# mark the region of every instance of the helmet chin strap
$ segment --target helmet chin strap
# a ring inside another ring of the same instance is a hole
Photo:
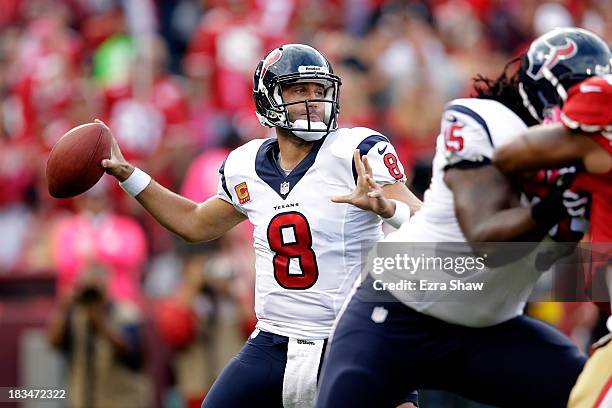
[[[327,125],[322,122],[310,122],[310,131],[303,130],[304,129],[308,129],[308,120],[303,119],[299,119],[291,123],[292,128],[302,129],[302,130],[290,130],[294,135],[306,141],[315,141],[319,140],[325,136],[328,132]]]
[[[536,109],[534,107],[531,103],[527,94],[525,90],[522,82],[519,82],[518,86],[518,90],[523,102],[523,104],[528,110],[531,115],[536,121],[540,122],[542,120],[541,119],[537,113]]]

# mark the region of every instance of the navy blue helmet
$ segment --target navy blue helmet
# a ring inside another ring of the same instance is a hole
[[[535,39],[522,59],[519,74],[519,91],[523,99],[523,103],[533,117],[540,122],[546,117],[547,110],[562,106],[563,102],[567,97],[567,89],[590,76],[610,73],[612,55],[609,47],[603,40],[593,33],[579,28],[557,28]]]
[[[331,64],[320,52],[310,46],[299,44],[286,44],[271,51],[258,65],[254,74],[253,93],[257,116],[262,125],[270,127],[278,127],[289,130],[299,137],[309,141],[318,140],[337,127],[337,117],[339,113],[339,90],[341,83],[340,78],[334,74]],[[322,84],[325,89],[325,96],[320,99],[307,99],[286,103],[282,98],[281,85],[299,82],[313,82]],[[287,110],[287,106],[298,104],[307,104],[311,102],[324,102],[324,122],[311,122],[310,119],[291,122]]]

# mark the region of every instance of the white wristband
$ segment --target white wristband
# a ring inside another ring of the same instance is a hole
[[[411,215],[411,211],[409,206],[403,202],[398,200],[390,199],[391,201],[395,202],[395,212],[392,217],[387,218],[383,218],[384,221],[393,227],[397,229],[405,222],[409,220]]]
[[[136,167],[133,172],[125,181],[119,183],[122,189],[131,196],[135,197],[139,194],[148,186],[151,181],[151,178],[148,174]]]

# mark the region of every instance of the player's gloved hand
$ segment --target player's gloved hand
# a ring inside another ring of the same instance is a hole
[[[536,256],[535,265],[538,270],[545,271],[552,267],[558,260],[574,253],[578,244],[582,239],[588,228],[588,219],[590,204],[590,194],[581,192],[575,192],[567,188],[566,190],[554,190],[546,197],[532,207],[532,216],[539,225],[545,225],[557,216],[562,218],[548,231],[548,235],[555,241],[561,243],[542,251]],[[539,210],[544,213],[551,212],[544,215],[538,214]],[[539,219],[535,217],[544,217]]]
[[[367,156],[360,157],[360,153],[357,148],[354,153],[354,161],[358,177],[355,190],[351,194],[331,197],[331,201],[337,203],[346,203],[351,204],[361,209],[371,211],[384,218],[388,218],[394,215],[395,209],[395,204],[384,196],[382,188],[372,177],[372,169],[368,162]]]
[[[95,122],[105,126],[108,130],[112,137],[111,154],[111,159],[104,159],[101,163],[102,167],[104,168],[106,173],[115,177],[120,181],[124,181],[131,175],[134,170],[134,166],[127,161],[124,157],[114,136],[112,136],[112,132],[105,123],[98,119],[95,119]]]
[[[522,185],[522,191],[530,200],[537,196],[540,199],[551,193],[551,189],[563,190],[569,188],[579,169],[575,166],[574,166],[557,169],[540,170],[536,173]]]
[[[575,192],[568,189],[563,192],[563,204],[566,209],[568,216],[552,227],[548,235],[554,240],[560,242],[579,242],[584,236],[589,226],[589,218],[591,198],[590,193],[580,192]]]
[[[590,195],[582,192],[575,192],[569,189],[556,188],[551,190],[549,194],[533,205],[531,213],[534,221],[539,225],[546,228],[552,228],[564,220],[579,219],[587,219],[588,213],[590,206]],[[586,228],[575,221],[573,227],[570,221],[568,225],[574,232]]]
[[[569,167],[557,170],[548,170],[539,172],[536,178],[536,183],[532,184],[533,202],[536,202],[532,206],[532,216],[535,222],[539,225],[546,228],[552,228],[558,223],[567,218],[576,217],[586,214],[585,207],[589,202],[589,197],[582,195],[578,195],[569,189],[576,175],[576,167]],[[541,185],[542,189],[534,188],[534,186]]]

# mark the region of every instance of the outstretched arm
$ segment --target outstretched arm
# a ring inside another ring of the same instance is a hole
[[[519,137],[507,144],[503,145],[496,149],[493,159],[493,164],[505,174],[510,175],[517,174],[524,171],[563,167],[572,165],[581,162],[590,173],[604,173],[612,170],[612,159],[609,153],[602,148],[593,138],[586,134],[569,130],[561,124],[532,126]]]
[[[233,205],[217,197],[213,197],[202,203],[198,204],[167,189],[151,179],[147,187],[134,198],[164,227],[180,236],[187,241],[194,242],[209,241],[219,237],[241,222],[245,220],[246,216],[235,209]],[[113,136],[111,152],[111,158],[102,161],[102,165],[107,173],[115,177],[121,182],[127,180],[134,171],[135,167],[124,158],[116,141]]]
[[[189,242],[200,242],[213,240],[218,238],[238,224],[246,219],[245,215],[236,210],[231,204],[217,197],[212,197],[202,203],[196,203],[169,190],[152,180],[148,187],[136,197],[139,203],[163,226]]]

